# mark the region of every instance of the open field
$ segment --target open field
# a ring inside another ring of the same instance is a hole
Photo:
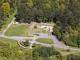
[[[6,31],[5,35],[10,36],[22,36],[27,37],[25,36],[32,37],[34,35],[31,33],[35,33],[33,32],[38,33],[50,33],[44,30],[46,28],[42,29],[38,28],[40,29],[37,28],[35,29],[36,28],[31,29],[33,28],[29,28],[33,25],[25,24],[14,24]]]
[[[11,36],[27,36],[28,34],[28,26],[23,24],[24,25],[12,25],[8,30],[6,33],[6,35]]]

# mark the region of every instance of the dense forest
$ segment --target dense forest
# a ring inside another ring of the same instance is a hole
[[[33,22],[38,22],[38,23],[42,22],[46,23],[44,22],[52,22],[56,24],[54,27],[52,34],[55,34],[58,38],[59,40],[63,42],[67,45],[74,47],[76,47],[80,48],[80,0],[0,0],[0,30],[8,19],[9,18],[10,18],[14,11],[17,10],[17,12],[15,16],[16,17],[16,21],[20,22],[20,23],[24,22],[25,23],[29,23],[35,21]],[[67,60],[80,60],[80,56],[76,55],[77,56],[73,55],[69,55],[71,56],[68,56]],[[36,55],[38,52],[33,51],[35,52],[35,55],[38,56],[38,55]],[[37,57],[35,58],[33,59],[35,60],[39,57]],[[59,58],[58,55],[57,57]]]
[[[16,20],[20,22],[24,22],[29,23],[33,21],[40,23],[41,22],[52,22],[56,23],[54,30],[53,28],[54,32],[52,32],[56,35],[57,35],[58,38],[66,44],[71,46],[80,47],[79,44],[80,46],[80,40],[79,42],[80,38],[80,1],[78,0],[73,0],[75,1],[71,0],[16,0],[18,1],[14,0],[0,0],[0,28],[5,24],[5,20],[9,17],[14,10],[17,9]]]

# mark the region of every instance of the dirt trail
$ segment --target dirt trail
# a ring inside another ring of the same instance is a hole
[[[5,32],[10,28],[13,23],[15,19],[15,16],[4,30],[3,29],[2,35],[5,35]]]

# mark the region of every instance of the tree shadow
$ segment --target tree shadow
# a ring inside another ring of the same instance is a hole
[[[40,48],[35,48],[33,51],[33,56],[36,55],[40,56],[41,57],[46,57],[44,58],[49,57],[54,55],[58,55],[61,54],[52,47],[38,47]]]

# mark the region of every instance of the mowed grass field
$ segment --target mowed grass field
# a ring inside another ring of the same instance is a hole
[[[48,38],[41,38],[37,39],[37,41],[42,43],[51,44],[53,43],[52,39]]]
[[[25,24],[20,24],[18,25],[12,25],[5,34],[8,36],[27,36],[28,35],[28,31],[29,27]]]

